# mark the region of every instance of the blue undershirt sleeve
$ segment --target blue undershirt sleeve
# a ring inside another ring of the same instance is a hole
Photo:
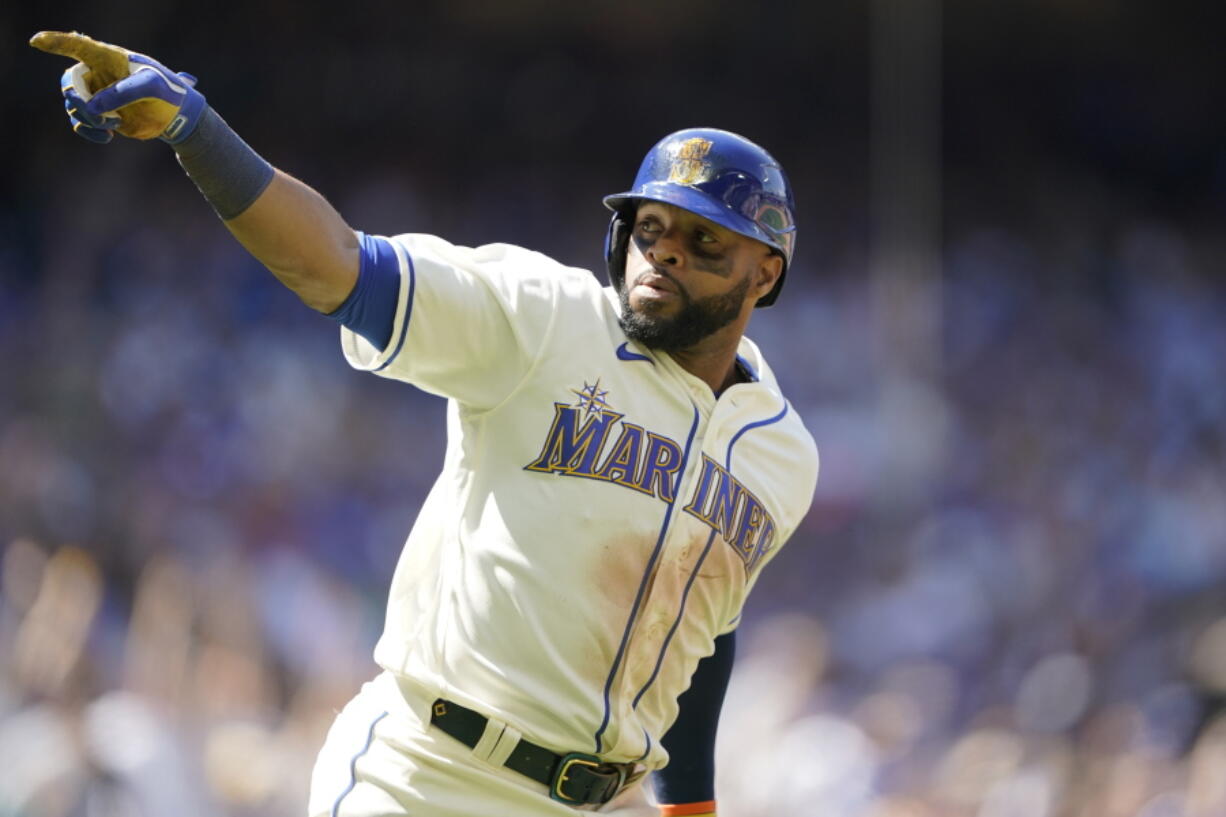
[[[392,334],[400,287],[399,260],[389,240],[357,232],[360,249],[360,265],[358,278],[352,291],[341,305],[326,316],[365,338],[381,351],[386,347]]]
[[[735,631],[716,637],[714,653],[700,661],[692,678],[690,687],[679,697],[679,717],[661,740],[670,757],[669,765],[651,775],[656,799],[662,804],[682,804],[715,800],[715,741],[719,716],[735,657]]]

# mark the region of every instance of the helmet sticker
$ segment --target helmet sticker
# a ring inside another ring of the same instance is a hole
[[[780,245],[787,258],[791,256],[795,237],[794,233],[795,227],[790,222],[788,211],[777,204],[770,202],[762,202],[752,219],[766,230]]]
[[[711,164],[705,160],[713,144],[711,140],[696,137],[685,140],[677,146],[676,155],[673,157],[668,182],[684,185],[693,185],[704,180]]]

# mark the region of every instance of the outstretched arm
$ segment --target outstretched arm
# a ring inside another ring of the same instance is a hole
[[[90,141],[107,143],[115,132],[134,139],[160,139],[173,145],[181,164],[239,242],[309,306],[324,313],[335,311],[353,290],[360,268],[359,239],[340,215],[315,189],[273,168],[249,147],[208,105],[189,74],[174,73],[152,58],[75,33],[41,32],[30,41],[38,49],[80,60],[64,73],[61,84],[67,110],[75,132]]]
[[[313,188],[280,171],[276,171],[267,187],[247,209],[223,223],[241,244],[311,308],[327,314],[338,308],[353,289],[358,276],[359,248],[357,236],[333,207]]]

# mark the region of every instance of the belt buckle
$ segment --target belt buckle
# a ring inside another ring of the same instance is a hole
[[[611,764],[605,764],[599,757],[592,755],[572,752],[563,756],[554,775],[550,788],[550,798],[569,805],[587,803],[592,801],[569,796],[562,791],[562,787],[570,778],[570,772],[576,766],[593,768],[598,769],[603,766],[612,765],[618,775],[618,784],[613,790],[610,796],[598,802],[608,802],[621,788],[625,780],[625,771],[622,767]]]

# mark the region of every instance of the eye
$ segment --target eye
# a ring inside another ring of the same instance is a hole
[[[718,243],[719,239],[716,235],[702,228],[695,230],[695,236],[699,243],[708,244]]]
[[[642,219],[637,223],[636,228],[638,231],[649,233],[658,232],[660,228],[657,220],[651,217]]]

